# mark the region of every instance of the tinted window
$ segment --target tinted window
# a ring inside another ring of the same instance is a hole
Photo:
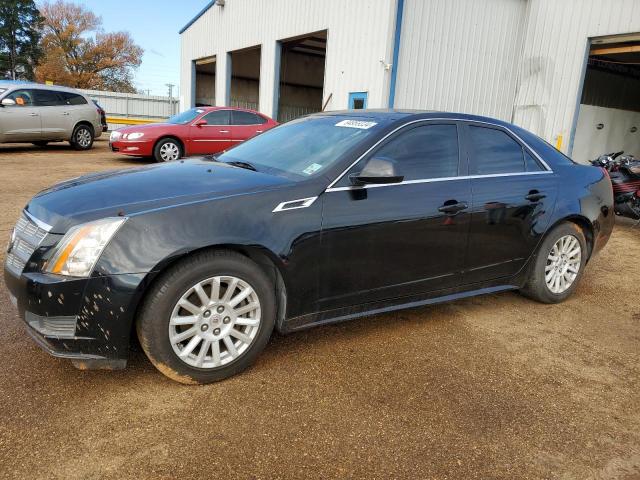
[[[266,120],[259,116],[255,114],[250,112],[238,111],[232,111],[233,119],[232,125],[253,125],[262,124],[266,122]]]
[[[525,151],[525,167],[527,172],[540,171],[544,170],[540,164],[538,162],[530,153]]]
[[[86,100],[83,96],[76,94],[68,92],[60,92],[60,93],[63,97],[65,101],[65,104],[70,105],[80,105],[89,103]]]
[[[378,150],[373,156],[391,159],[396,165],[396,171],[407,180],[413,180],[450,177],[458,176],[458,162],[459,158],[457,129],[456,125],[426,125],[413,128],[398,135]]]
[[[35,105],[40,106],[54,106],[63,105],[63,101],[56,91],[38,90],[34,90],[34,99]]]
[[[32,90],[17,90],[8,94],[5,98],[14,100],[16,102],[16,106],[20,107],[21,106],[33,106],[33,94]]]
[[[230,112],[227,110],[220,110],[218,111],[213,111],[205,115],[202,119],[206,121],[208,125],[230,125]]]
[[[474,161],[470,164],[470,174],[475,175],[479,175],[524,172],[523,148],[507,134],[500,130],[482,127],[469,126],[470,146]]]

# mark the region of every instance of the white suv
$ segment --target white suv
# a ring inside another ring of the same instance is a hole
[[[64,87],[20,82],[0,82],[0,143],[27,142],[44,147],[48,142],[68,140],[75,149],[86,150],[92,147],[94,139],[101,135],[102,129],[99,111],[91,99],[76,90]]]

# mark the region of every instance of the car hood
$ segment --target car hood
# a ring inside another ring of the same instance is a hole
[[[148,124],[129,126],[125,127],[115,130],[121,134],[136,132],[153,132],[157,130],[160,131],[166,131],[167,128],[176,127],[181,126],[177,124],[165,123],[150,123]]]
[[[137,168],[103,172],[80,177],[60,183],[37,194],[25,208],[32,216],[53,227],[51,233],[65,233],[72,225],[111,216],[127,216],[139,214],[146,211],[235,195],[252,193],[277,188],[292,183],[285,178],[240,168],[205,159],[191,159]]]

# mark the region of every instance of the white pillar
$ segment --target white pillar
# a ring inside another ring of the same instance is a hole
[[[216,98],[216,106],[226,106],[230,105],[230,92],[232,68],[231,55],[228,53],[224,53],[216,57],[216,86],[215,90]]]
[[[276,120],[277,114],[279,89],[280,59],[280,44],[276,41],[269,41],[262,44],[261,49],[260,83],[259,88],[259,108],[260,112],[272,117]]]

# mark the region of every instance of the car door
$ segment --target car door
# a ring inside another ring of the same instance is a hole
[[[451,122],[437,123],[429,122],[407,126],[391,136],[353,167],[323,195],[323,218],[320,308],[328,309],[424,293],[457,286],[461,279],[470,217],[466,209],[471,201],[470,179],[463,177],[467,165],[460,153],[458,125]],[[394,163],[398,174],[404,176],[402,183],[356,187],[350,185],[349,175],[361,170],[370,158],[383,158]]]
[[[232,134],[234,143],[239,143],[245,141],[254,136],[263,132],[266,126],[267,120],[261,116],[251,112],[239,110],[232,110]]]
[[[18,89],[8,94],[2,99],[9,99],[14,101],[15,105],[5,105],[0,108],[0,128],[4,135],[4,142],[10,142],[36,141],[41,139],[41,121],[39,109],[34,103],[33,98],[33,91],[30,89]]]
[[[65,104],[64,98],[56,91],[41,89],[34,89],[34,102],[38,109],[40,114],[42,133],[41,139],[46,140],[52,140],[68,138],[66,134],[69,126],[71,116]]]
[[[230,110],[215,110],[207,113],[194,120],[189,128],[189,154],[211,154],[220,152],[230,148],[233,144],[230,123],[231,119]],[[207,124],[202,124],[203,120]]]
[[[466,261],[467,269],[464,275],[464,284],[487,281],[516,274],[523,266],[535,248],[541,236],[548,227],[557,194],[557,177],[534,153],[509,131],[501,127],[476,123],[468,123],[464,125],[465,138],[469,156],[469,173],[471,177],[472,205],[468,252]]]

